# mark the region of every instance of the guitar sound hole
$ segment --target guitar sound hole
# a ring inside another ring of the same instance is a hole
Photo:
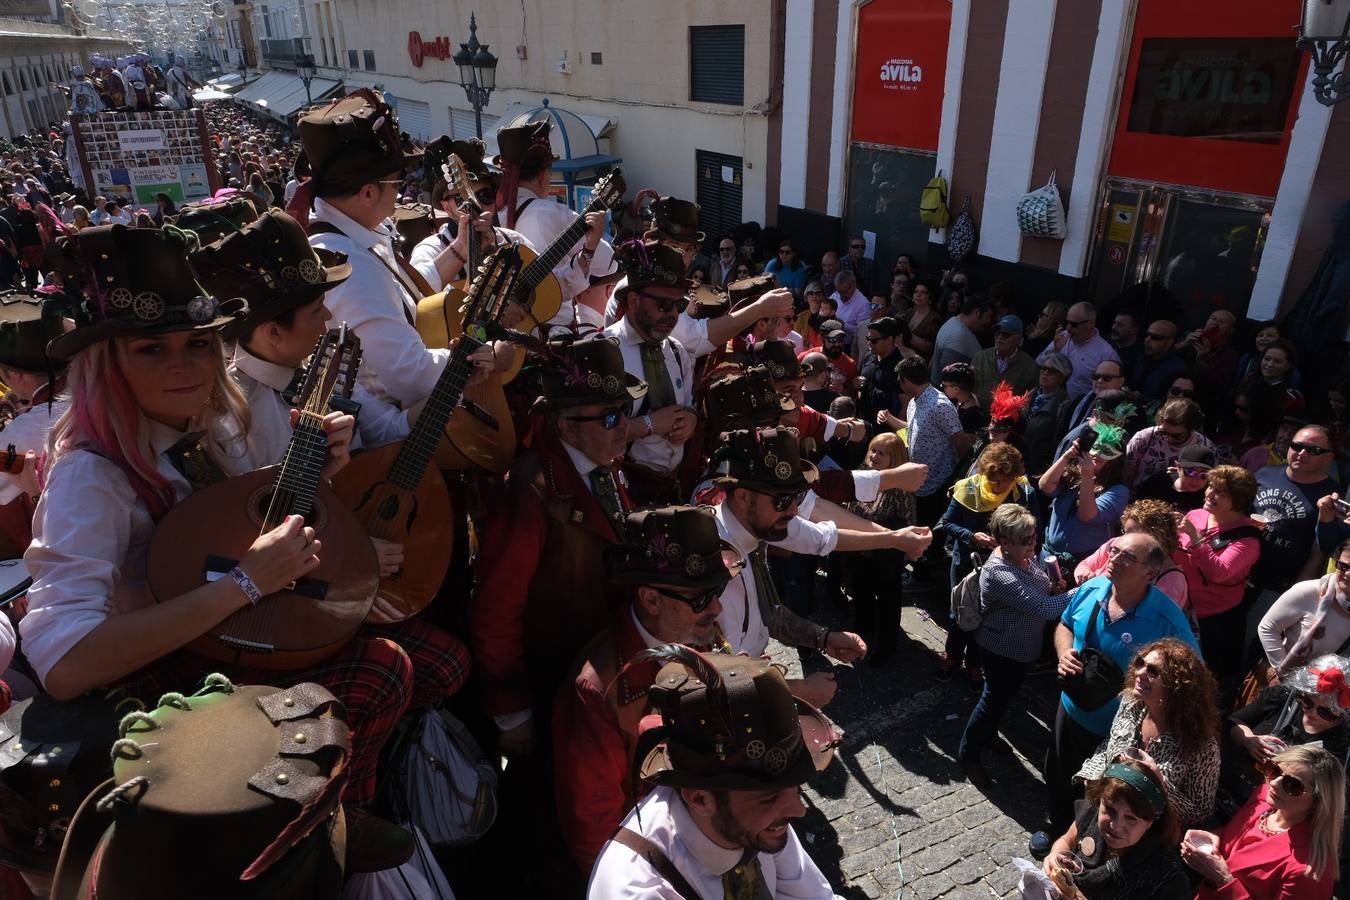
[[[261,529],[271,502],[273,489],[270,485],[257,489],[250,497],[247,506],[250,519],[254,525]],[[313,503],[309,513],[306,517],[306,525],[313,528],[318,532],[323,530],[327,523],[327,515],[326,510],[322,502],[316,499]]]

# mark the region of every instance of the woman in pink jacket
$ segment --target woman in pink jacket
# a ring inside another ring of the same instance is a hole
[[[1203,506],[1187,514],[1179,523],[1181,563],[1188,582],[1189,601],[1199,624],[1199,637],[1204,658],[1219,679],[1221,708],[1228,708],[1241,673],[1242,648],[1246,627],[1246,611],[1242,604],[1248,575],[1260,555],[1259,527],[1249,516],[1258,488],[1254,477],[1242,467],[1227,465],[1209,470]]]

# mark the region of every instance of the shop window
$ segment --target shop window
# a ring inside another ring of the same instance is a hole
[[[359,63],[358,54],[355,49],[350,49],[347,51],[348,57],[348,68],[354,70],[359,69]]]
[[[689,31],[690,55],[690,101],[735,105],[742,105],[744,98],[744,71],[745,29],[743,25],[723,25],[719,26],[690,26]]]
[[[372,50],[366,49],[363,54],[364,56],[364,68],[368,71],[374,71],[376,68],[375,57]]]

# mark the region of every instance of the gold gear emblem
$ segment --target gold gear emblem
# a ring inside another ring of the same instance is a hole
[[[792,475],[792,467],[787,461],[780,461],[774,468],[774,472],[775,476],[778,480],[785,481],[790,479]]]
[[[321,279],[321,272],[319,264],[313,260],[307,259],[300,262],[299,267],[299,273],[301,277],[306,283],[311,284],[318,283]]]
[[[688,575],[692,577],[696,577],[702,575],[705,570],[705,564],[702,556],[698,554],[693,554],[685,561],[685,570]]]
[[[603,384],[605,392],[609,394],[616,394],[620,391],[621,385],[617,376],[612,375],[604,377]]]
[[[587,386],[594,390],[600,388],[603,382],[602,376],[596,372],[591,372],[586,377],[586,382]]]
[[[764,465],[769,468],[775,467],[779,461],[775,453],[770,452],[765,454],[764,459]]]
[[[109,302],[114,308],[123,309],[130,307],[133,302],[133,295],[131,291],[125,288],[117,288],[112,291],[109,298]]]
[[[752,760],[757,760],[764,756],[767,748],[764,742],[755,738],[747,744],[745,752],[747,757]]]
[[[145,291],[135,295],[133,302],[134,312],[138,318],[149,320],[156,319],[163,315],[165,308],[164,302],[161,296],[155,292]]]
[[[786,371],[782,365],[773,365],[771,372],[772,378],[776,380],[780,380],[784,378]]]
[[[280,273],[283,280],[290,282],[295,282],[300,280],[300,275],[299,271],[295,266],[287,265],[282,268]]]
[[[677,559],[683,554],[683,548],[681,544],[672,541],[666,545],[664,553],[667,558],[673,560]]]

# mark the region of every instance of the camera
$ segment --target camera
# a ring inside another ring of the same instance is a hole
[[[1343,517],[1350,516],[1350,501],[1340,498],[1338,498],[1333,501],[1336,511]]]
[[[1086,428],[1075,440],[1074,447],[1077,453],[1081,454],[1085,454],[1089,452],[1095,443],[1096,439],[1096,433]]]

